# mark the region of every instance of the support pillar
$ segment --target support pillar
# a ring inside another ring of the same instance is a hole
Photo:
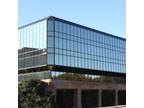
[[[97,106],[101,107],[102,105],[102,91],[103,90],[99,89],[99,105]]]
[[[115,105],[118,105],[118,90],[116,88],[115,93]]]
[[[77,89],[77,100],[76,98],[77,103],[76,108],[82,108],[81,97],[81,89]]]

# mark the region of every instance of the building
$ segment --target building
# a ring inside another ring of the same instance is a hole
[[[24,80],[34,78],[46,79],[45,80],[50,78],[53,79],[53,84],[55,84],[56,90],[57,97],[62,94],[64,89],[67,89],[67,84],[72,84],[68,89],[73,89],[72,91],[70,90],[68,94],[74,94],[79,94],[73,97],[78,97],[72,100],[78,100],[70,104],[73,106],[75,102],[75,107],[78,108],[88,106],[84,104],[86,100],[81,100],[81,96],[88,93],[81,92],[78,87],[82,86],[82,90],[83,89],[104,88],[109,88],[106,84],[101,84],[101,87],[94,87],[97,83],[88,82],[84,82],[91,85],[94,85],[88,88],[83,86],[84,85],[83,81],[61,81],[58,79],[56,80],[57,77],[64,74],[71,73],[71,75],[83,75],[88,78],[95,79],[96,75],[100,75],[120,77],[126,77],[126,64],[125,60],[126,40],[123,38],[107,33],[90,28],[71,22],[58,18],[51,16],[21,27],[19,27],[19,41],[18,58],[18,62],[19,80]],[[117,88],[122,91],[122,94],[125,94],[125,84],[117,85],[112,84],[110,88],[118,92]],[[90,107],[99,106],[103,106],[101,100],[103,99],[97,99],[101,101],[99,101],[96,106],[91,103]],[[79,90],[76,93],[75,92],[74,88]],[[118,100],[115,103],[116,106],[118,104]],[[110,103],[105,105],[111,105]]]

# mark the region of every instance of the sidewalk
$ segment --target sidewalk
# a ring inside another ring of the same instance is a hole
[[[114,106],[102,107],[98,107],[101,108],[126,108],[126,105],[120,105],[118,106]]]

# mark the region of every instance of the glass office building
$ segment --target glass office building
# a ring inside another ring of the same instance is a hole
[[[47,66],[52,66],[54,71],[61,71],[65,72],[67,71],[71,72],[75,72],[95,74],[102,74],[121,75],[125,75],[126,71],[126,63],[125,59],[126,49],[126,40],[123,38],[119,37],[100,31],[90,28],[58,18],[51,16],[43,19],[27,25],[23,26],[19,28],[19,37],[18,62],[18,66],[19,72],[22,72],[26,70],[29,71],[32,69],[37,69],[40,71],[41,69],[48,70]]]

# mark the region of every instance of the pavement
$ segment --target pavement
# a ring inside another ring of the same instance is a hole
[[[118,106],[114,106],[102,107],[98,107],[101,108],[126,108],[126,105],[120,105]]]

